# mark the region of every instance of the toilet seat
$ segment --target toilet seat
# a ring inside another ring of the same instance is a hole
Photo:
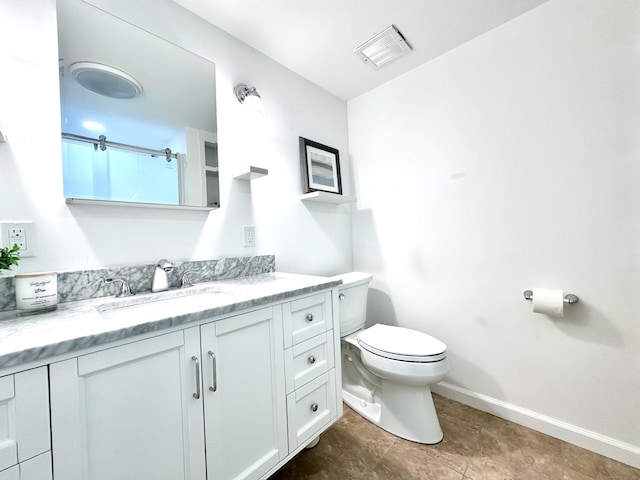
[[[380,324],[376,324],[357,334],[358,344],[364,349],[374,354],[390,359],[408,362],[423,363],[437,362],[446,358],[446,345],[439,340],[424,333],[406,328]]]

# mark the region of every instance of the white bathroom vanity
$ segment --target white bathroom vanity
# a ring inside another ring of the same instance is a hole
[[[0,408],[10,413],[8,422],[0,421],[0,446],[0,480],[94,480],[109,479],[200,480],[265,479],[316,438],[341,416],[339,346],[336,282],[322,277],[272,273],[198,285],[189,291],[174,291],[117,299],[100,299],[62,304],[57,311],[30,317],[12,317],[10,312],[0,313],[0,395]],[[37,445],[25,460],[13,456],[5,462],[4,444],[14,445],[22,453],[19,413],[26,408],[42,429],[26,428]],[[40,396],[20,396],[22,378],[27,376]],[[21,462],[38,460],[42,470],[34,476]]]

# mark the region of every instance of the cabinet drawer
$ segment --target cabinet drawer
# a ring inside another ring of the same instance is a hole
[[[288,348],[296,344],[309,339],[333,328],[331,304],[331,292],[323,293],[299,299],[284,305],[283,313],[284,341],[285,348]]]
[[[329,331],[293,346],[285,351],[286,389],[288,394],[322,374],[327,372],[334,367],[334,354],[333,331]]]
[[[319,377],[287,396],[287,404],[289,439],[289,446],[291,452],[318,434],[329,423],[337,417],[335,374],[335,369],[333,369]]]

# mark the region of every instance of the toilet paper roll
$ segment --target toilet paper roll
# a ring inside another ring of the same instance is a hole
[[[563,317],[564,298],[564,294],[562,290],[554,289],[544,289],[540,288],[538,289],[533,289],[532,302],[532,311],[536,313],[541,313],[556,317]]]

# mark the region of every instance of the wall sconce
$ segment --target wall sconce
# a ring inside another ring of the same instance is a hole
[[[243,83],[240,83],[234,86],[234,93],[239,102],[244,105],[248,106],[264,120],[266,116],[266,110],[261,98],[254,86],[249,86]]]

